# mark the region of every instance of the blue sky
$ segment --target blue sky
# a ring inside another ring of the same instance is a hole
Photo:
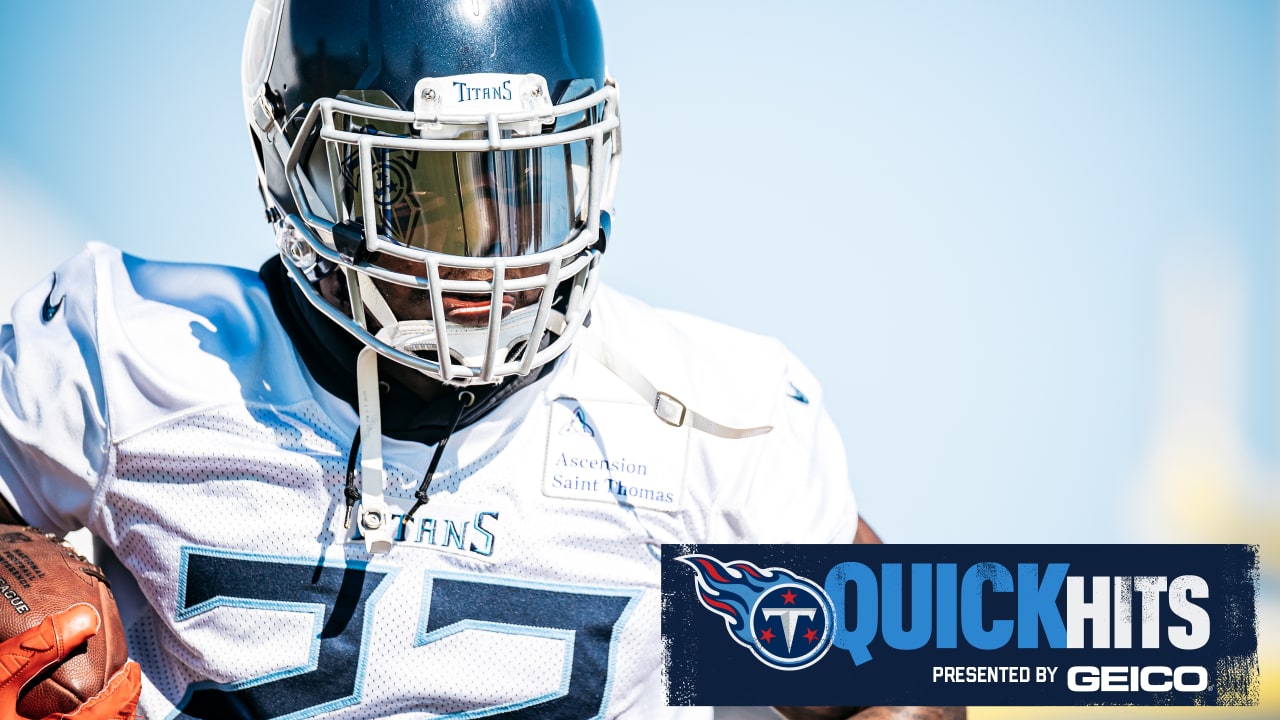
[[[1176,449],[1205,435],[1170,416],[1213,417],[1228,449],[1206,449],[1210,470],[1189,492],[1211,493],[1220,475],[1229,475],[1246,501],[1280,484],[1280,262],[1277,252],[1277,21],[1275,2],[1192,0],[1033,2],[602,2],[610,68],[622,83],[626,152],[605,279],[655,304],[693,312],[784,340],[816,371],[848,447],[851,477],[867,516],[893,541],[1125,541],[1154,537],[1137,518],[1160,514],[1144,503],[1161,493],[1163,465],[1184,466]],[[6,5],[0,25],[0,78],[9,95],[0,122],[0,183],[6,191],[7,299],[89,238],[149,257],[257,266],[273,247],[260,211],[239,100],[237,63],[248,2],[107,4],[50,0]],[[1182,319],[1206,306],[1217,312],[1196,325]],[[1218,347],[1199,361],[1189,348]]]

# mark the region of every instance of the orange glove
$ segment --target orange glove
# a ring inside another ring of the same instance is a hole
[[[19,694],[24,686],[48,667],[60,661],[99,630],[100,620],[97,610],[86,604],[78,604],[47,617],[38,625],[0,644],[0,720],[20,720],[16,710]],[[111,678],[105,688],[70,714],[55,713],[41,720],[133,720],[141,689],[141,669],[135,661],[130,661]]]

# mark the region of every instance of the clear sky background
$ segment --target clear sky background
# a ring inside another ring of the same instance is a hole
[[[888,540],[902,542],[1262,542],[1271,587],[1280,535],[1280,214],[1278,207],[1277,3],[1264,0],[713,1],[600,0],[611,71],[620,79],[626,144],[617,212],[604,273],[609,282],[644,299],[782,338],[814,369],[847,445],[851,478],[865,514]],[[90,238],[148,257],[257,266],[273,249],[262,217],[239,97],[239,52],[249,2],[183,3],[157,0],[105,3],[46,0],[0,5],[0,248],[0,303],[35,282]]]

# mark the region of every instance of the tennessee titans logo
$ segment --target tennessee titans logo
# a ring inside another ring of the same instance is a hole
[[[832,602],[820,586],[783,568],[761,569],[746,560],[723,563],[708,555],[691,554],[677,558],[693,567],[697,575],[695,584],[699,600],[705,608],[725,618],[726,630],[735,641],[749,648],[761,662],[778,669],[795,670],[807,667],[820,660],[832,643],[835,615]]]

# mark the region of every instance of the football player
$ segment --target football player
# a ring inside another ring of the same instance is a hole
[[[601,285],[599,280],[622,145],[618,88],[607,74],[596,9],[585,0],[257,0],[241,61],[245,112],[266,210],[279,252],[258,271],[145,261],[93,244],[16,302],[0,342],[0,490],[13,516],[57,534],[87,526],[99,540],[143,678],[139,710],[144,717],[275,718],[335,717],[706,718],[711,709],[664,706],[660,638],[659,546],[663,543],[874,541],[858,517],[841,446],[816,380],[781,344],[680,313],[659,311]],[[956,716],[946,709],[787,708],[788,717]]]

